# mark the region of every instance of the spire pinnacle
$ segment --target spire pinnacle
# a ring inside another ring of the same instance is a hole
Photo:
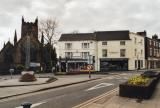
[[[44,36],[42,31],[41,42],[43,45],[44,43]]]
[[[35,20],[35,23],[38,24],[38,15]]]
[[[22,22],[24,22],[24,17],[22,15]]]
[[[17,42],[17,33],[15,29],[14,41],[14,46]]]

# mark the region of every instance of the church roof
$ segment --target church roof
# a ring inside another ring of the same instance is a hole
[[[1,49],[0,54],[7,48],[14,48],[13,44],[9,41],[8,41],[5,46]]]

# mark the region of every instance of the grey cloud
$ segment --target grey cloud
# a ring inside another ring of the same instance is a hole
[[[21,16],[24,15],[26,21],[34,21],[34,20],[38,15],[39,19],[43,19],[49,17],[55,17],[59,20],[60,24],[60,25],[59,29],[63,32],[70,32],[74,30],[77,30],[81,32],[87,32],[97,30],[115,30],[128,29],[132,31],[137,31],[146,30],[150,33],[148,34],[151,35],[155,33],[159,34],[160,22],[159,24],[160,6],[160,0],[154,0],[153,2],[150,0],[94,0],[41,0],[5,0],[1,1],[0,2],[0,36],[0,40],[6,38],[2,38],[2,36],[11,37],[13,36],[14,29],[17,29],[19,34],[20,34],[20,32]],[[10,31],[7,30],[10,29]]]

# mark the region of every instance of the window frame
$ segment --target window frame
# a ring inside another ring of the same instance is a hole
[[[72,49],[72,43],[65,43],[65,49]],[[69,46],[71,47],[68,47]]]
[[[107,41],[103,41],[102,44],[102,46],[105,46],[109,43]],[[104,43],[105,43],[105,44],[104,45]]]
[[[126,49],[120,49],[120,57],[126,57]]]
[[[106,57],[108,56],[108,50],[106,49],[102,49],[102,57]],[[104,54],[104,51],[106,51],[106,54]],[[104,56],[104,55],[105,55],[106,56]]]
[[[86,43],[82,43],[82,49],[89,49],[90,45],[89,43],[85,42]]]
[[[122,46],[126,45],[126,41],[120,41],[120,45],[124,45]]]

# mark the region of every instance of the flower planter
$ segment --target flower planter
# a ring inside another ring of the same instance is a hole
[[[142,99],[149,99],[152,95],[154,91],[156,85],[158,81],[157,82],[157,78],[152,78],[152,80],[151,78],[149,82],[148,80],[148,83],[144,85],[135,85],[129,84],[126,82],[122,84],[119,85],[119,95],[123,97],[135,98]]]

